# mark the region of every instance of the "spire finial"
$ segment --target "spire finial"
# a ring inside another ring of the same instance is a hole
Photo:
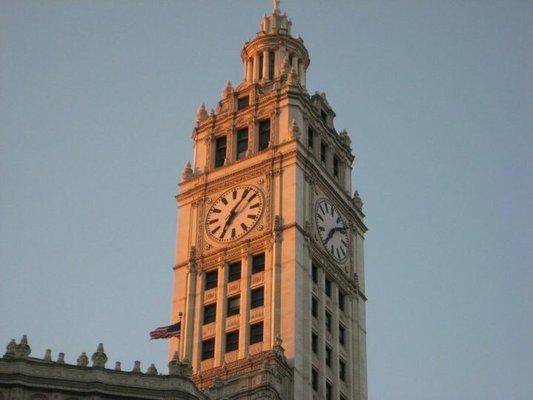
[[[280,7],[279,9],[280,1],[281,0],[273,0],[273,12],[276,13],[276,14],[280,12]]]

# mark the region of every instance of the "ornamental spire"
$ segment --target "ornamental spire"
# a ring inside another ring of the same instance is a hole
[[[280,1],[281,0],[273,0],[273,13],[277,14],[280,13],[280,7],[279,9]]]

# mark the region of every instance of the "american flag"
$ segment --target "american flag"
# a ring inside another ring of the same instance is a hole
[[[150,337],[150,339],[164,339],[174,337],[180,337],[181,331],[181,321],[169,326],[159,327],[157,328],[153,331],[149,333]]]

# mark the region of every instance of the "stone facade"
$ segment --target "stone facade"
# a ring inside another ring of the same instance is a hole
[[[334,112],[323,93],[308,94],[306,76],[310,58],[302,39],[291,35],[292,23],[275,2],[273,13],[262,18],[257,36],[245,44],[241,54],[243,70],[242,81],[235,86],[228,82],[223,89],[220,101],[209,112],[204,103],[198,108],[193,135],[193,160],[185,165],[177,196],[178,222],[172,303],[173,323],[181,321],[182,337],[170,339],[169,356],[177,352],[181,358],[191,362],[194,380],[203,388],[224,387],[222,398],[239,398],[240,384],[251,371],[236,366],[249,365],[249,359],[265,357],[282,344],[290,374],[282,364],[275,364],[285,386],[273,390],[273,398],[363,400],[367,398],[366,379],[366,339],[363,243],[366,230],[360,195],[352,192],[351,172],[354,159],[348,132],[334,128]],[[335,219],[327,227],[323,226],[318,210],[322,203]],[[206,375],[218,380],[205,380]],[[246,383],[245,390],[254,390]]]
[[[169,373],[165,375],[159,374],[153,364],[143,374],[139,362],[135,362],[132,371],[121,371],[121,366],[118,361],[112,370],[105,368],[107,357],[101,344],[92,356],[90,366],[88,357],[84,352],[77,358],[77,365],[65,364],[64,354],[60,353],[54,362],[51,357],[51,351],[47,350],[43,359],[30,357],[31,349],[25,336],[18,345],[14,340],[8,344],[6,353],[0,360],[0,400],[45,400],[49,399],[66,400],[84,399],[99,400],[123,399],[156,400],[162,399],[183,400],[205,400],[209,398],[200,392],[190,378],[191,372],[190,366],[173,358],[169,363]]]

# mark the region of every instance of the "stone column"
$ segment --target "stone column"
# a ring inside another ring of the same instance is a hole
[[[319,268],[318,272],[318,297],[319,305],[318,309],[319,345],[319,354],[317,358],[320,360],[319,370],[321,372],[322,377],[319,382],[318,394],[319,392],[325,399],[325,394],[326,376],[325,371],[327,371],[326,362],[326,343],[327,345],[326,337],[325,314],[325,274],[323,268]]]
[[[250,304],[250,295],[251,273],[250,269],[251,260],[247,249],[243,249],[241,256],[241,271],[240,292],[241,292],[240,305],[239,340],[239,352],[238,359],[245,358],[248,353],[249,335]]]
[[[205,277],[205,271],[201,271],[197,273],[196,292],[196,311],[194,321],[194,330],[193,337],[194,345],[192,353],[192,366],[194,371],[197,371],[200,361],[201,350],[202,336],[202,326],[203,304],[203,293]]]
[[[256,53],[253,58],[253,81],[254,83],[258,81],[259,79],[259,68],[263,66],[260,66],[259,63],[259,55],[260,54]]]
[[[303,61],[299,64],[299,68],[298,72],[300,79],[300,83],[305,89],[306,85],[306,79],[305,68],[303,62]]]
[[[251,58],[250,57],[247,61],[247,76],[246,80],[249,82],[252,82],[253,80],[253,59]]]
[[[265,260],[264,283],[265,292],[264,313],[264,335],[263,340],[264,346],[263,351],[272,348],[273,338],[272,332],[273,312],[274,303],[273,300],[273,267],[272,246],[272,242],[269,240],[265,240]]]
[[[215,337],[215,345],[214,366],[221,366],[224,359],[224,342],[225,336],[226,314],[226,293],[227,289],[226,287],[228,268],[228,264],[224,261],[220,266],[218,271],[217,294],[216,322]]]
[[[263,75],[263,80],[268,80],[269,74],[269,69],[268,71],[269,65],[269,52],[268,50],[264,50],[263,53],[263,63],[262,67]]]
[[[194,322],[195,308],[196,276],[196,267],[193,260],[189,262],[187,276],[187,295],[185,309],[184,325],[182,328],[183,339],[181,341],[183,348],[182,350],[183,358],[190,361],[192,358],[193,333],[194,329],[193,320]]]
[[[333,398],[335,399],[339,398],[339,389],[340,385],[339,370],[339,357],[340,351],[339,346],[340,346],[338,338],[339,338],[339,319],[338,296],[338,286],[336,282],[332,283],[332,292],[333,296],[332,301],[333,306],[332,315],[332,331],[333,343],[331,343],[332,351],[332,364],[331,368],[332,374]]]

